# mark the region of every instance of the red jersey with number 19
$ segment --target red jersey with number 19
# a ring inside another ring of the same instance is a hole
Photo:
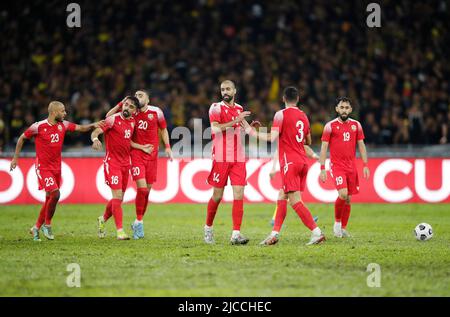
[[[298,163],[307,164],[307,159],[304,147],[305,138],[309,134],[310,130],[309,121],[305,113],[296,107],[289,107],[277,112],[274,117],[272,129],[275,129],[279,131],[279,157],[280,167],[282,168],[290,163]]]
[[[122,166],[130,166],[131,138],[133,134],[135,126],[135,121],[133,117],[127,119],[123,117],[121,113],[117,113],[105,119],[105,124],[101,127],[105,134],[106,151],[105,162],[107,162],[111,165]]]
[[[337,118],[325,124],[321,140],[329,143],[330,153],[330,158],[332,169],[339,168],[345,170],[354,170],[355,168],[356,147],[357,141],[365,139],[361,124],[357,121],[349,118],[344,122]]]
[[[61,156],[62,148],[66,131],[75,131],[76,126],[77,125],[68,121],[58,122],[52,125],[46,119],[32,124],[24,133],[25,137],[28,139],[35,137],[36,154],[36,169],[43,170],[54,170],[56,171],[61,170]]]

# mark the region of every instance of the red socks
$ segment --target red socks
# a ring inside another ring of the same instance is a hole
[[[232,214],[233,226],[233,230],[237,230],[239,231],[241,226],[243,215],[243,200],[235,200],[233,201]]]
[[[49,226],[51,225],[51,221],[55,212],[57,203],[58,203],[60,197],[60,193],[59,190],[57,190],[50,193],[48,198],[48,202],[46,204],[45,223],[45,225]]]
[[[123,202],[119,199],[112,199],[111,202],[111,206],[112,214],[113,214],[116,226],[116,229],[119,230],[123,228],[123,213],[121,203]]]
[[[207,210],[206,225],[209,226],[209,227],[213,225],[213,223],[220,201],[218,202],[216,202],[211,198],[208,203],[207,208]]]
[[[105,223],[112,215],[112,200],[110,200],[107,205],[103,216]]]
[[[342,229],[345,229],[348,223],[349,217],[350,217],[351,205],[349,204],[345,204],[342,215]]]
[[[41,208],[38,219],[35,225],[36,227],[36,228],[40,229],[45,220],[46,213],[46,209],[48,204],[49,198],[50,197],[46,195],[46,199],[44,203]]]
[[[279,232],[285,219],[287,212],[287,200],[277,200],[277,207],[276,214],[274,222],[273,231],[275,231]]]
[[[343,214],[344,209],[346,204],[346,200],[344,200],[339,197],[338,197],[335,202],[335,222],[341,222],[341,221]]]
[[[136,213],[136,218],[138,221],[142,221],[145,213],[148,202],[149,194],[149,190],[146,188],[138,188],[136,197],[135,201]]]
[[[301,219],[304,225],[310,229],[311,231],[315,229],[317,226],[308,208],[300,201],[301,202],[299,202],[292,206],[293,208]]]

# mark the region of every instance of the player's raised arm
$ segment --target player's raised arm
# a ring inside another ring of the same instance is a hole
[[[129,96],[126,96],[124,99],[111,109],[107,112],[106,117],[109,117],[120,111],[122,107],[123,103]]]
[[[368,164],[368,159],[367,152],[365,144],[363,140],[359,140],[357,141],[358,145],[358,148],[362,158],[364,166],[363,170],[363,174],[365,179],[369,179],[370,175],[370,171],[367,164]]]
[[[98,137],[98,136],[104,132],[102,128],[96,128],[91,134],[91,141],[93,142],[92,147],[94,150],[101,151],[102,149],[102,144]]]
[[[16,145],[15,152],[10,165],[10,171],[12,171],[16,168],[18,160],[18,158],[22,149],[24,143],[27,138],[24,134],[21,134]]]
[[[328,146],[329,143],[326,141],[322,141],[319,160],[321,170],[320,177],[321,181],[324,182],[325,182],[327,178],[327,174],[325,168],[325,163],[327,154]]]
[[[82,133],[91,131],[91,130],[95,128],[99,128],[106,122],[103,120],[90,124],[86,125],[79,125],[77,124],[74,131],[78,132],[82,132]]]

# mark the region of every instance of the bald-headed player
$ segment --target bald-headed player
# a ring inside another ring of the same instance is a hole
[[[158,107],[150,105],[150,100],[149,93],[143,89],[136,91],[135,96],[139,101],[138,109],[133,116],[136,123],[136,127],[132,136],[131,161],[132,165],[131,169],[133,179],[136,183],[137,191],[135,202],[136,214],[136,218],[131,226],[133,233],[133,239],[140,239],[144,238],[144,231],[143,220],[148,204],[150,191],[157,178],[157,163],[158,157],[159,135],[160,133],[165,147],[165,152],[169,159],[173,161],[173,158],[167,126],[162,110]],[[121,110],[123,102],[120,103],[109,111],[106,116],[108,117]],[[104,235],[104,226],[101,216],[98,221],[99,235]]]
[[[213,161],[211,171],[207,180],[208,184],[213,187],[213,194],[207,205],[206,223],[204,229],[204,239],[206,243],[210,244],[214,243],[213,230],[213,223],[216,213],[224,192],[224,188],[230,179],[233,192],[233,203],[232,212],[233,228],[231,239],[231,244],[245,244],[250,240],[243,236],[240,231],[243,215],[243,202],[244,188],[246,184],[246,175],[245,154],[241,141],[241,137],[243,130],[241,124],[250,113],[243,110],[243,107],[235,102],[236,90],[235,84],[229,80],[224,80],[220,86],[222,101],[212,104],[209,111],[209,116],[211,125],[213,144],[212,155]]]
[[[63,103],[58,101],[51,101],[48,107],[48,118],[33,124],[20,136],[16,146],[15,153],[10,166],[10,171],[14,170],[17,165],[20,152],[26,139],[30,139],[35,136],[36,156],[35,170],[38,178],[39,190],[45,189],[46,195],[46,199],[42,207],[36,223],[30,230],[35,241],[40,241],[39,234],[41,228],[45,237],[50,240],[54,239],[52,232],[51,223],[60,195],[59,189],[61,184],[61,154],[66,131],[88,132],[95,127],[100,126],[99,122],[87,125],[78,125],[64,120],[66,113],[65,107]]]

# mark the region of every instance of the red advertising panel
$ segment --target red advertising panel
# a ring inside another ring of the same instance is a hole
[[[438,158],[376,158],[368,160],[371,173],[369,181],[362,178],[362,161],[357,161],[359,175],[360,193],[352,198],[352,202],[391,203],[422,202],[431,203],[450,203],[450,159]],[[158,181],[154,185],[150,195],[150,201],[157,203],[206,203],[210,197],[213,189],[205,183],[211,166],[211,159],[177,159],[172,162],[165,158],[161,158],[158,163]],[[62,168],[61,202],[66,203],[103,203],[110,198],[110,190],[104,183],[103,163],[101,158],[64,158]],[[38,190],[37,179],[34,168],[34,159],[21,158],[15,171],[9,172],[10,160],[0,158],[0,204],[27,204],[38,203],[44,200],[44,193]],[[272,202],[276,200],[280,182],[279,175],[272,180],[268,177],[273,163],[268,159],[248,159],[247,165],[248,184],[245,191],[245,201],[250,202]],[[337,196],[331,176],[324,185],[319,179],[320,167],[317,162],[310,161],[310,168],[307,180],[307,190],[303,195],[305,202],[333,202]],[[125,202],[133,202],[135,195],[135,185],[130,177],[129,186],[124,198]],[[224,201],[232,201],[232,191],[228,185],[224,195]]]

